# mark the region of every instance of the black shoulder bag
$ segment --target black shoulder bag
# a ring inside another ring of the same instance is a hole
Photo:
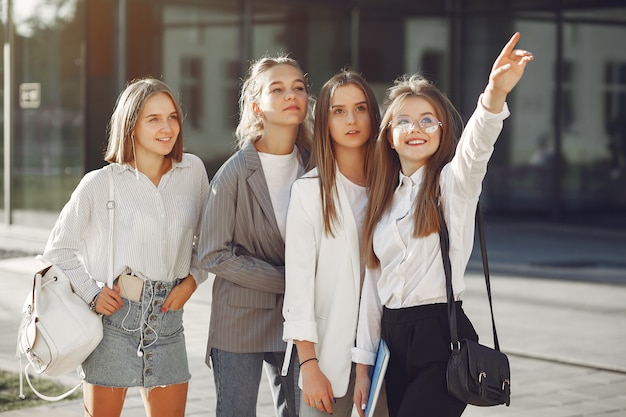
[[[449,236],[442,209],[439,203],[440,231],[440,241],[446,281],[447,306],[451,338],[451,354],[447,367],[447,387],[450,394],[465,403],[477,406],[493,406],[503,404],[510,405],[510,368],[507,356],[500,351],[493,311],[485,239],[481,212],[478,206],[476,213],[476,223],[479,235],[482,260],[491,314],[495,350],[473,341],[465,339],[458,341],[456,311],[452,286],[451,267],[449,256]]]

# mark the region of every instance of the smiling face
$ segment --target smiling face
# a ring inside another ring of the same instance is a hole
[[[165,156],[170,154],[178,138],[180,131],[180,124],[177,111],[169,95],[162,93],[158,93],[148,99],[142,109],[137,120],[134,130],[135,144],[137,155],[147,156],[151,155],[156,156]]]
[[[272,124],[279,125],[298,125],[303,122],[306,116],[308,103],[308,96],[304,76],[301,71],[291,65],[285,64],[280,64],[268,69],[264,74],[263,84],[263,88],[260,96],[258,102],[253,103],[253,111],[262,116],[264,125]]]
[[[332,97],[329,112],[329,125],[330,135],[333,141],[335,151],[340,152],[344,150],[364,147],[370,137],[372,129],[367,99],[363,90],[353,83],[336,88]]]
[[[438,118],[434,108],[428,101],[420,97],[407,97],[398,109],[394,115],[394,119],[400,116],[407,116],[414,121],[413,128],[406,132],[402,129],[390,128],[391,135],[390,142],[391,146],[395,149],[398,154],[403,174],[409,176],[427,163],[429,159],[437,150],[440,144],[442,130],[440,127],[431,133],[427,133],[416,123],[426,117],[433,117]]]

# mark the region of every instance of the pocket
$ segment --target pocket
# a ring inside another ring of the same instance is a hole
[[[232,285],[229,290],[228,297],[228,304],[232,306],[239,307],[265,309],[273,309],[277,307],[278,303],[278,295],[273,293],[261,291],[243,287],[236,285]]]
[[[127,334],[134,334],[141,326],[141,308],[139,304],[125,300],[121,309],[108,316],[103,314],[102,319],[103,325],[117,329],[117,330]]]
[[[168,309],[163,316],[162,323],[160,331],[160,336],[167,337],[175,335],[183,331],[183,309],[175,310],[177,309]]]

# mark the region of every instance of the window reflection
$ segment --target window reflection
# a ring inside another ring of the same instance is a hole
[[[13,20],[16,32],[19,36],[28,37],[34,36],[37,31],[49,29],[53,29],[65,23],[73,21],[76,16],[78,0],[64,0],[60,1],[40,0],[15,0],[12,2],[13,14]]]

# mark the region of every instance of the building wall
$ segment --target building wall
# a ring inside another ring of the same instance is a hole
[[[13,54],[13,164],[11,176],[13,222],[30,226],[50,227],[83,173],[102,166],[107,124],[117,95],[127,80],[147,76],[160,77],[179,93],[186,117],[184,127],[186,149],[204,159],[210,176],[233,151],[238,94],[249,61],[266,54],[289,53],[307,70],[314,93],[339,68],[349,66],[361,70],[377,92],[381,105],[391,81],[403,73],[421,71],[449,94],[467,120],[474,108],[496,54],[514,31],[522,32],[521,46],[533,51],[536,57],[509,101],[512,113],[496,147],[483,190],[483,206],[491,212],[512,215],[536,214],[557,217],[603,212],[626,214],[626,135],[623,128],[626,111],[626,57],[622,46],[626,33],[626,7],[615,7],[615,2],[594,1],[593,8],[558,11],[549,9],[554,2],[532,2],[533,11],[524,1],[502,3],[492,0],[468,3],[459,0],[445,3],[395,1],[369,1],[356,8],[325,1],[125,0],[71,0],[58,7],[50,0],[12,1],[15,7]],[[36,108],[21,108],[16,91],[24,82],[41,84],[41,105]]]

